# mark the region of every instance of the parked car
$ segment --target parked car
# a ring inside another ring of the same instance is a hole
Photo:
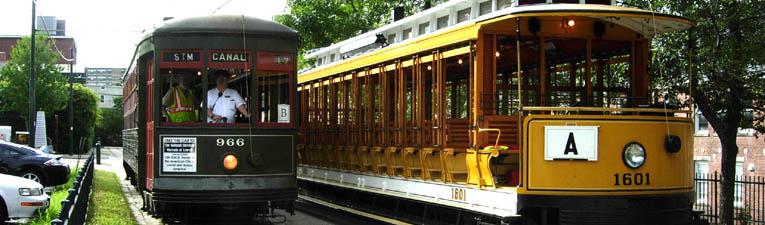
[[[36,182],[26,179],[10,175],[0,174],[0,224],[11,223],[26,223],[30,219],[38,215],[37,211],[46,209],[49,205],[50,197],[43,190],[43,186]]]
[[[48,154],[36,149],[23,145],[16,144],[8,142],[0,141],[0,173],[15,175],[35,181],[46,187],[67,183],[70,170],[69,166],[66,162],[62,161],[60,156]]]

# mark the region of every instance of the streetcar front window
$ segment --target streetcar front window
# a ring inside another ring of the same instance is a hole
[[[161,106],[161,114],[163,122],[175,125],[192,124],[201,122],[203,117],[201,113],[202,106],[203,80],[201,76],[201,71],[194,69],[160,69],[160,87],[162,91]]]
[[[218,68],[209,70],[206,95],[207,113],[207,123],[214,126],[245,125],[249,124],[252,117],[250,109],[251,96],[250,87],[253,86],[253,82],[250,70],[238,69],[220,69]]]
[[[263,123],[290,123],[290,102],[291,92],[293,89],[290,84],[291,82],[291,75],[287,72],[258,71],[255,76],[257,86],[255,91],[257,98],[257,110],[258,122]]]

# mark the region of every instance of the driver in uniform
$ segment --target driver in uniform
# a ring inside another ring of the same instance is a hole
[[[208,123],[234,123],[235,119],[234,117],[237,110],[243,115],[248,118],[252,117],[246,107],[246,103],[236,90],[230,89],[228,87],[228,83],[230,75],[228,71],[224,70],[217,70],[214,74],[216,85],[216,87],[208,91],[207,96],[207,100],[208,108],[207,113],[208,119]]]

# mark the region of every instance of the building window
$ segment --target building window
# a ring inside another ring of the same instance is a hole
[[[437,29],[441,29],[447,27],[448,25],[449,16],[447,15],[448,16],[444,16],[437,19]]]
[[[490,13],[492,9],[492,1],[486,1],[479,4],[479,16],[481,16]]]
[[[744,200],[743,198],[744,194],[743,183],[741,183],[743,180],[743,161],[740,160],[736,162],[735,171],[735,178],[734,199],[734,207],[739,208],[745,207],[744,206]]]
[[[408,28],[408,29],[403,30],[402,40],[406,40],[410,38],[412,33],[412,28]]]
[[[457,23],[463,22],[469,20],[470,20],[471,16],[470,14],[471,8],[469,7],[462,10],[459,10],[457,13]]]
[[[507,8],[512,6],[512,0],[497,0],[497,8],[498,10]]]
[[[702,114],[701,112],[697,110],[696,114],[695,127],[695,134],[698,136],[708,136],[709,134],[709,124],[707,120]]]
[[[707,204],[708,200],[708,188],[709,184],[708,181],[697,181],[696,186],[696,204]],[[699,177],[703,178],[708,176],[709,170],[709,162],[706,160],[694,160],[695,172],[697,178]]]
[[[743,112],[742,113],[741,118],[741,122],[740,126],[738,130],[738,135],[743,136],[750,136],[754,135],[755,132],[754,127],[754,113],[752,109],[748,109]]]
[[[105,96],[104,95],[100,95],[100,100],[101,102],[105,102]]]
[[[423,35],[429,32],[429,22],[427,22],[419,25],[418,31],[418,35]]]

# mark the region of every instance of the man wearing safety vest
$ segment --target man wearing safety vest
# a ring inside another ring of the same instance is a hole
[[[178,85],[169,89],[162,98],[162,105],[164,106],[166,114],[170,122],[175,123],[192,122],[197,120],[197,115],[194,106],[194,96],[192,91],[188,88],[187,79],[188,79],[187,75],[178,75]]]

